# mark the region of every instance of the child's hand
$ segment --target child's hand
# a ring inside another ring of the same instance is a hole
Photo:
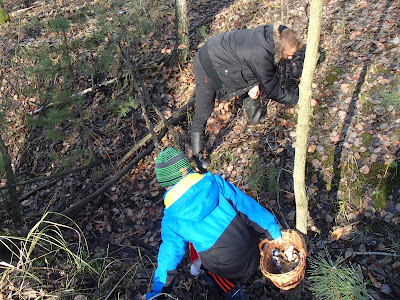
[[[276,239],[273,241],[278,242],[279,245],[283,245],[282,237],[280,237]]]

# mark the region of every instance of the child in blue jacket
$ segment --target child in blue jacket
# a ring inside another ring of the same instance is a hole
[[[184,255],[188,242],[192,243],[201,260],[201,268],[206,274],[208,282],[218,287],[227,299],[249,299],[239,285],[239,279],[248,278],[258,269],[260,258],[258,246],[260,233],[265,233],[270,240],[277,240],[281,243],[281,231],[276,219],[272,214],[254,200],[218,175],[193,173],[189,163],[185,155],[182,151],[169,147],[159,153],[155,161],[155,170],[157,179],[160,185],[167,188],[164,198],[165,208],[161,226],[162,230],[161,234],[162,240],[158,256],[158,267],[154,274],[152,291],[146,295],[146,299],[162,299],[154,296],[163,293],[169,293],[172,289],[177,267]]]

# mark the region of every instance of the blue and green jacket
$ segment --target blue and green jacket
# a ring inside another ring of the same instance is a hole
[[[269,239],[275,240],[281,236],[280,228],[275,217],[253,199],[245,194],[236,187],[226,181],[220,175],[190,173],[168,190],[164,196],[166,207],[162,221],[162,243],[159,250],[158,259],[158,267],[154,274],[153,281],[153,291],[147,295],[147,299],[171,286],[178,265],[181,261],[187,247],[187,242],[191,242],[198,253],[205,268],[215,274],[226,278],[235,279],[250,277],[257,269],[259,264],[259,233],[265,233]]]

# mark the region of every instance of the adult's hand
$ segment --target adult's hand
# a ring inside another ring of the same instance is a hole
[[[255,86],[249,90],[248,95],[253,99],[257,99],[259,97],[260,91],[259,85],[257,85]]]

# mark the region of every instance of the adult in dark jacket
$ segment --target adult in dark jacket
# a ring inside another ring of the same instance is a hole
[[[165,208],[161,226],[162,243],[159,250],[157,269],[154,274],[152,291],[142,298],[149,299],[162,293],[167,293],[171,291],[177,267],[183,257],[189,242],[193,245],[201,260],[202,268],[205,273],[207,281],[220,288],[226,299],[248,299],[239,286],[239,279],[248,278],[258,269],[260,258],[258,246],[260,233],[265,233],[268,238],[282,243],[280,228],[275,217],[261,205],[218,175],[193,173],[189,163],[183,151],[168,147],[157,156],[155,169],[158,182],[167,189],[164,199]]]
[[[294,31],[282,25],[261,25],[254,29],[246,29],[218,34],[210,38],[199,50],[194,59],[194,72],[196,80],[196,104],[191,133],[191,139],[194,159],[201,172],[205,172],[209,164],[203,157],[203,146],[204,126],[214,107],[215,97],[222,101],[247,93],[249,97],[244,100],[243,104],[249,119],[252,124],[258,123],[261,113],[261,103],[258,99],[261,88],[267,98],[284,104],[295,105],[298,101],[298,95],[280,86],[277,74],[277,64],[284,59],[291,59],[295,52],[301,48],[302,44],[297,38]]]

